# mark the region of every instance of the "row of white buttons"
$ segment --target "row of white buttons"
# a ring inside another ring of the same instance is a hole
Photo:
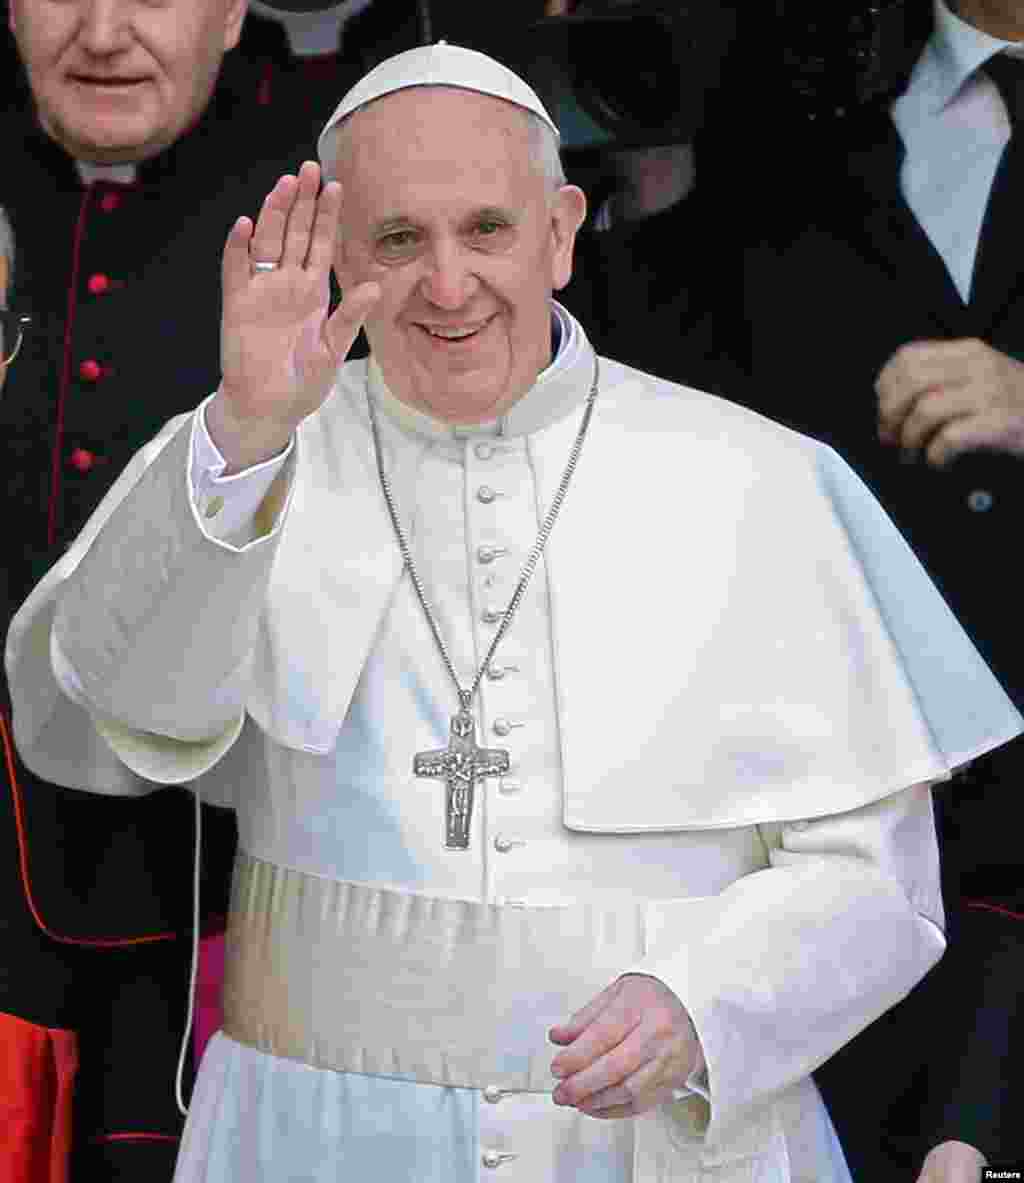
[[[508,553],[507,548],[483,545],[477,548],[476,555],[479,564],[488,565]],[[487,678],[492,681],[500,681],[510,672],[518,672],[518,666],[493,663],[487,668]],[[504,718],[494,720],[491,730],[497,737],[507,737],[513,729],[525,724]],[[493,841],[494,849],[500,853],[506,853],[526,843],[499,834]],[[478,442],[473,449],[477,459],[484,461],[491,459],[500,449],[489,442]],[[483,504],[490,504],[502,494],[488,485],[481,485],[476,492],[477,500]],[[521,782],[514,778],[501,778],[498,791],[509,796],[522,790]],[[489,625],[498,625],[505,616],[505,609],[489,608],[482,613],[482,621]],[[484,1166],[498,1166],[503,1159],[498,1151],[487,1151],[484,1156]],[[484,1090],[485,1099],[493,1103],[501,1099],[502,1092],[495,1085]]]

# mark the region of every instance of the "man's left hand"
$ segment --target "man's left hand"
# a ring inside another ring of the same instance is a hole
[[[564,1024],[551,1028],[549,1035],[553,1043],[566,1045],[552,1061],[552,1073],[563,1078],[552,1096],[557,1104],[575,1107],[589,1116],[604,1118],[633,1117],[672,1099],[673,1090],[684,1086],[692,1071],[704,1068],[704,1058],[692,1020],[679,998],[660,979],[632,974],[620,977]]]
[[[909,458],[923,451],[928,464],[940,468],[962,454],[977,451],[1001,452],[1024,457],[1024,365],[976,338],[952,341],[923,341],[910,343],[897,350],[881,370],[875,387],[878,398],[879,436],[881,443],[900,446]]]

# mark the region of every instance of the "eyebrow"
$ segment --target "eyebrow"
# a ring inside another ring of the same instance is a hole
[[[501,221],[511,224],[516,224],[520,217],[509,210],[498,207],[483,207],[472,212],[464,221],[469,222],[477,222],[487,220]],[[418,224],[413,219],[403,215],[396,215],[375,223],[371,232],[374,238],[399,229],[418,228]]]

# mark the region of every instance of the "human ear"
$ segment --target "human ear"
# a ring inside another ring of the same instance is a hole
[[[228,0],[225,16],[225,29],[224,46],[225,52],[235,48],[239,41],[243,24],[248,8],[248,0]]]
[[[584,192],[576,185],[563,185],[555,192],[551,204],[551,227],[553,246],[552,269],[552,285],[554,290],[560,290],[566,286],[571,278],[574,246],[576,236],[586,216],[587,204]]]

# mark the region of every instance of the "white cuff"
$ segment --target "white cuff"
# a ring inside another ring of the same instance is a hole
[[[204,532],[215,541],[229,541],[238,545],[251,541],[255,531],[255,515],[276,476],[287,460],[294,446],[294,437],[285,450],[275,457],[230,476],[221,476],[227,463],[209,434],[204,413],[212,395],[202,404],[197,416],[190,467],[190,489],[196,516]]]

